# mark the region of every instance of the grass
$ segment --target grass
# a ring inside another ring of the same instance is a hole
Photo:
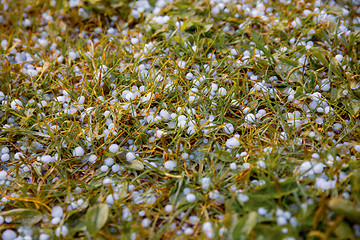
[[[158,1],[141,2],[123,1],[64,1],[27,0],[23,1],[2,1],[0,8],[1,71],[0,80],[0,193],[0,231],[4,239],[97,239],[357,239],[360,234],[360,173],[359,169],[360,145],[359,114],[360,110],[359,59],[360,46],[358,2],[310,1],[266,1],[263,5],[254,1],[240,1],[236,3],[217,1],[189,1],[175,0],[162,4]],[[120,147],[114,153],[108,149],[113,143]]]

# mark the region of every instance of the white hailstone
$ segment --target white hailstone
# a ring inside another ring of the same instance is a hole
[[[4,222],[4,217],[2,216],[0,216],[0,224],[1,226]]]
[[[186,121],[178,121],[178,122],[177,126],[182,129],[183,128],[186,126]]]
[[[76,59],[77,55],[75,52],[71,51],[70,51],[68,55],[69,59],[74,60]]]
[[[360,145],[354,145],[354,150],[358,152],[360,152]]]
[[[245,117],[245,121],[248,123],[252,123],[256,122],[256,118],[254,114],[250,113],[248,113]]]
[[[12,109],[16,110],[20,110],[23,106],[22,102],[18,99],[14,99],[10,104]]]
[[[192,235],[193,233],[193,229],[191,227],[187,227],[184,232],[185,235]]]
[[[85,152],[84,153],[84,149],[80,146],[78,147],[76,147],[73,151],[73,156],[80,157],[78,156],[83,156]]]
[[[190,193],[186,195],[186,198],[187,202],[193,202],[197,199],[196,198],[195,194],[191,193]]]
[[[287,221],[285,217],[281,216],[280,215],[277,219],[277,224],[280,225],[286,225],[287,223]]]
[[[61,233],[62,238],[63,237],[65,237],[68,233],[69,232],[68,228],[64,225],[60,228],[61,227],[56,228],[55,233],[55,235],[59,237]]]
[[[113,164],[115,165],[112,165],[112,171],[115,172],[115,173],[120,171],[121,169],[120,165],[116,164]]]
[[[102,165],[100,169],[102,172],[107,172],[109,168],[107,165]]]
[[[267,209],[263,207],[259,207],[257,212],[258,212],[259,215],[266,215],[268,213]]]
[[[223,131],[227,134],[232,134],[234,131],[234,126],[230,123],[226,123],[224,127],[223,126]]]
[[[145,217],[145,213],[146,214],[144,210],[143,210],[139,212],[139,216],[143,217],[144,215]]]
[[[129,151],[126,155],[126,159],[127,161],[131,161],[135,159],[136,159],[136,155],[134,153],[130,152]]]
[[[174,169],[177,165],[175,161],[169,160],[167,161],[166,161],[164,165],[165,169],[170,171],[174,170]]]
[[[142,220],[141,224],[143,228],[145,228],[149,227],[150,223],[151,225],[151,220],[147,218],[146,218]]]
[[[131,44],[135,45],[138,44],[139,40],[138,38],[131,38],[130,42],[131,40]]]
[[[39,38],[41,39],[38,39],[38,43],[42,46],[45,47],[48,45],[48,40],[43,38]]]
[[[233,149],[240,146],[240,140],[239,142],[238,138],[232,137],[233,138],[229,138],[226,142],[226,147],[231,148],[229,149]]]
[[[239,54],[238,53],[235,49],[231,49],[230,51],[231,55],[235,56]]]
[[[335,60],[336,59],[341,63],[344,57],[342,57],[344,56],[339,54],[335,56]]]
[[[112,205],[116,202],[115,201],[119,199],[119,195],[115,193],[113,194],[109,194],[106,198],[106,200],[107,204]]]
[[[166,133],[164,131],[160,130],[156,130],[155,137],[160,138],[162,137],[160,136],[162,136]]]
[[[330,180],[328,181],[321,177],[317,177],[319,178],[316,178],[315,184],[314,186],[321,189],[325,191],[326,190],[332,189],[335,188],[336,180]]]
[[[226,96],[227,92],[228,91],[224,88],[222,87],[218,89],[218,94],[221,96]]]
[[[61,218],[63,215],[63,211],[62,207],[58,206],[54,206],[56,207],[53,207],[51,213],[52,217],[57,218],[55,217]]]
[[[181,60],[179,61],[178,62],[178,67],[183,69],[184,67],[185,69],[186,63],[186,62]]]
[[[13,231],[9,229],[5,230],[2,234],[2,240],[15,240],[17,236],[17,234]]]
[[[9,161],[10,157],[11,156],[7,153],[3,154],[1,157],[1,161],[5,162],[8,161]]]
[[[42,234],[39,235],[39,240],[49,240],[50,239],[50,235],[42,233]]]
[[[51,224],[55,225],[59,223],[61,220],[61,219],[62,218],[56,217],[51,220]]]
[[[89,156],[88,160],[90,163],[94,163],[96,161],[97,157],[97,156],[93,154]]]
[[[108,158],[104,160],[105,165],[107,165],[109,167],[113,165],[114,163],[114,159],[112,158]]]
[[[243,168],[248,169],[250,168],[250,163],[245,163],[241,166],[243,166]]]
[[[195,127],[194,126],[190,126],[187,130],[187,134],[190,135],[194,134],[196,131]]]
[[[170,117],[170,115],[168,111],[164,109],[162,109],[159,114],[161,117],[161,118],[165,119],[169,119]]]
[[[261,160],[257,162],[258,167],[262,168],[266,168],[266,163],[263,161]]]
[[[6,217],[5,218],[5,222],[7,223],[11,223],[12,221],[12,217],[8,216]],[[10,197],[15,197],[13,196],[12,196]]]
[[[165,211],[169,213],[172,212],[173,208],[173,206],[171,205],[166,205],[164,209],[165,209]]]
[[[231,171],[232,170],[236,170],[237,168],[237,167],[236,163],[231,163],[230,166]]]
[[[115,144],[111,144],[113,145],[110,145],[109,150],[110,152],[115,153],[119,150],[119,145]]]
[[[249,196],[241,193],[239,193],[237,197],[237,199],[241,202],[247,202],[249,200]]]
[[[208,238],[213,238],[215,234],[214,233],[212,226],[210,222],[205,222],[204,224],[203,222],[202,228],[203,232],[207,235]]]
[[[242,157],[246,156],[247,155],[249,154],[246,152],[241,152],[240,155]]]

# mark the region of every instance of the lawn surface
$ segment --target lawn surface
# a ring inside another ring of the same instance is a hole
[[[40,0],[2,0],[0,7],[0,233],[3,240],[58,239],[284,239],[360,239],[360,1],[290,1],[202,0],[196,1],[174,0],[103,1],[91,0],[50,1]]]

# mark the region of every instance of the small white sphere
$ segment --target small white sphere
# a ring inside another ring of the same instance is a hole
[[[61,219],[62,218],[56,217],[51,220],[51,224],[55,225],[59,223],[61,220]]]
[[[2,234],[2,240],[14,240],[17,236],[17,234],[13,231],[9,229],[5,230]]]
[[[73,156],[77,156],[77,157],[85,155],[83,154],[85,153],[83,148],[79,146],[80,147],[76,147],[73,152]]]
[[[236,163],[231,163],[230,166],[231,171],[232,170],[236,170],[237,168],[237,167]]]
[[[196,200],[196,196],[194,194],[190,193],[191,194],[186,195],[186,200],[189,202],[194,202]]]
[[[126,155],[126,157],[127,161],[131,161],[136,159],[136,155],[134,153],[130,152],[129,151]]]
[[[100,169],[102,172],[107,172],[109,168],[107,165],[102,165]]]
[[[94,163],[96,161],[97,157],[97,156],[93,154],[89,156],[88,160],[90,163]]]
[[[254,114],[250,113],[245,116],[245,121],[249,123],[253,123],[256,122],[256,118]]]
[[[165,211],[169,213],[172,212],[173,208],[173,206],[171,205],[166,205],[164,209],[165,209]]]
[[[1,157],[1,161],[5,162],[9,160],[10,159],[10,155],[6,153],[7,154],[3,154]]]
[[[52,217],[57,218],[55,217],[61,218],[63,215],[63,211],[62,207],[58,206],[54,206],[56,207],[53,207],[51,213]]]
[[[175,161],[169,160],[170,161],[166,161],[164,165],[166,170],[172,171],[177,165]]]
[[[115,153],[119,150],[119,146],[116,144],[112,144],[111,146],[110,144],[109,150],[110,152]]]
[[[104,160],[105,165],[109,166],[109,167],[113,165],[114,163],[114,159],[112,158],[108,158]]]

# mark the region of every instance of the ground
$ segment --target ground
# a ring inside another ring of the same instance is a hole
[[[0,6],[0,200],[0,232],[3,240],[56,239],[339,239],[360,239],[360,80],[360,1],[290,1],[202,0],[196,1],[174,0],[103,1],[91,0],[50,1],[40,0],[2,0]]]

